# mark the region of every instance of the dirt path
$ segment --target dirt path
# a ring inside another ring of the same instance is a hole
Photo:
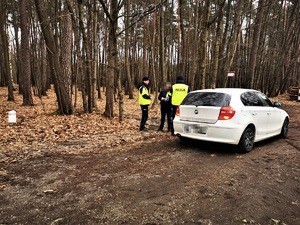
[[[50,153],[43,156],[11,164],[6,168],[9,172],[7,179],[8,186],[0,192],[0,224],[226,224],[230,225],[241,224],[281,224],[296,225],[300,224],[300,134],[299,105],[286,108],[291,115],[290,137],[286,140],[277,138],[257,144],[252,152],[248,154],[239,154],[234,146],[198,142],[194,142],[187,146],[182,145],[176,138],[149,142],[139,144],[127,150],[102,150],[97,153],[81,153],[77,155]]]

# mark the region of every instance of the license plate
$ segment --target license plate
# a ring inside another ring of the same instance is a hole
[[[193,133],[202,134],[206,134],[207,132],[207,127],[205,127],[198,125],[194,125],[193,128]]]
[[[183,125],[183,132],[186,133],[191,133],[202,134],[206,134],[207,132],[207,127],[205,127],[198,125]]]

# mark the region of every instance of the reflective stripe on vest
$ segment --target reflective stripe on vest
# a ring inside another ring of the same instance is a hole
[[[172,105],[173,105],[177,106],[181,104],[184,98],[187,96],[188,92],[188,86],[184,84],[174,84],[172,87],[173,92],[172,93],[172,103],[171,101]]]
[[[143,96],[144,94],[149,95],[149,91],[148,90],[145,86],[141,86],[139,89],[139,104],[142,105],[150,105],[151,103],[151,99],[147,99],[143,98]],[[140,89],[142,88],[142,93],[140,93]]]

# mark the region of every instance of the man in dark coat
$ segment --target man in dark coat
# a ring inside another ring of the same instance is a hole
[[[158,131],[163,131],[165,120],[166,114],[167,116],[168,131],[171,131],[172,124],[171,117],[171,98],[170,93],[171,85],[168,81],[164,86],[162,90],[160,92],[158,98],[159,101],[160,99],[161,111],[161,120],[160,125]]]

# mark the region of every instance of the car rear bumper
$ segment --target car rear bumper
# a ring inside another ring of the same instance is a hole
[[[178,117],[173,120],[174,134],[180,136],[199,140],[215,142],[231,144],[237,145],[243,132],[246,125],[236,124],[231,121],[217,121],[215,124],[199,123],[184,121],[180,121]],[[201,134],[194,130],[193,129],[194,126],[206,128],[206,133]],[[191,127],[191,129],[187,131],[186,127]]]

